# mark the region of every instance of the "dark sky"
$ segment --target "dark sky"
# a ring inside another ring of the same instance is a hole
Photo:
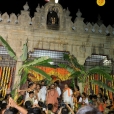
[[[70,15],[74,18],[71,19],[73,20],[75,19],[77,10],[80,9],[82,13],[82,17],[85,18],[84,21],[85,22],[89,22],[93,23],[92,22],[96,23],[98,19],[97,18],[100,13],[101,19],[102,21],[103,19],[103,22],[106,26],[110,24],[111,25],[113,25],[114,23],[114,0],[106,0],[106,4],[102,7],[101,7],[96,4],[96,0],[59,0],[59,2],[63,7],[64,8],[66,9],[68,7],[71,13]],[[30,7],[30,15],[33,16],[36,8],[39,2],[41,7],[43,5],[46,3],[44,0],[1,0],[0,1],[0,10],[3,15],[4,12],[8,12],[8,14],[12,13],[19,14],[21,9],[22,10],[23,10],[23,6],[26,2],[27,1],[28,1],[28,3]]]

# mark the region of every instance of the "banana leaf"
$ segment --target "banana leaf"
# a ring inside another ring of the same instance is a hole
[[[56,68],[57,67],[48,63],[44,63],[42,64],[37,65],[39,66],[48,67],[52,68]],[[37,64],[34,65],[36,66]]]
[[[90,69],[89,68],[88,75],[96,74],[100,74],[101,75],[108,80],[112,81],[114,79],[109,75],[111,74],[109,74],[103,70],[98,68],[99,67],[94,67],[96,68]]]
[[[28,60],[27,59],[27,51],[28,53],[27,41],[26,42],[23,46],[23,50],[22,48],[23,52],[23,53],[20,57],[22,61]]]
[[[96,67],[92,67],[88,70],[98,69],[102,70],[109,74],[111,72],[111,68],[107,66],[94,66]]]
[[[19,83],[20,86],[26,83],[28,74],[28,70],[24,70],[23,75],[22,73],[20,84]]]
[[[16,88],[14,88],[11,92],[11,97],[14,99],[16,92]]]
[[[2,44],[6,49],[8,53],[13,59],[17,60],[16,54],[15,53],[8,43],[0,36],[0,41]]]
[[[48,57],[40,57],[42,58],[37,58],[31,61],[26,61],[28,62],[24,63],[22,67],[24,67],[22,68],[30,66],[35,65],[49,59]]]
[[[34,66],[31,66],[27,67],[29,71],[30,70],[31,70],[41,75],[47,79],[47,80],[51,81],[52,80],[51,76],[50,76],[43,71],[38,68],[32,67]]]
[[[74,79],[79,77],[80,75],[81,77],[81,72],[79,71],[74,72],[73,74],[71,74],[69,78],[74,78]]]
[[[108,86],[102,82],[94,80],[91,80],[90,82],[95,85],[97,85],[103,88],[104,88],[109,91],[114,93],[114,89]]]
[[[70,54],[66,53],[65,52],[63,56],[64,60],[65,60],[69,61],[70,59]]]

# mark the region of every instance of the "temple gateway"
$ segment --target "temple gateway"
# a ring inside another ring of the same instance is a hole
[[[20,15],[16,15],[13,13],[9,15],[8,16],[7,12],[1,15],[0,13],[0,34],[10,45],[16,53],[18,57],[18,61],[14,61],[7,53],[5,49],[1,44],[0,49],[0,67],[4,67],[4,71],[10,69],[13,77],[13,82],[15,83],[17,82],[21,79],[18,75],[18,71],[20,67],[22,64],[19,57],[20,57],[22,53],[22,49],[23,45],[26,41],[27,38],[28,40],[28,44],[29,56],[32,57],[36,57],[43,56],[48,54],[50,57],[54,58],[55,62],[63,62],[61,58],[62,58],[62,54],[67,51],[68,52],[73,55],[78,59],[79,63],[84,64],[88,67],[90,66],[88,65],[97,65],[101,64],[108,65],[112,65],[112,60],[114,57],[114,29],[110,25],[106,27],[101,23],[97,23],[93,24],[89,23],[86,24],[82,21],[85,19],[81,17],[82,15],[79,9],[77,13],[76,14],[76,18],[73,24],[72,20],[71,22],[71,18],[69,15],[70,13],[68,9],[63,9],[61,5],[59,3],[49,2],[44,5],[41,7],[38,5],[34,14],[34,16],[32,19],[29,15],[29,7],[27,3],[24,5]]]

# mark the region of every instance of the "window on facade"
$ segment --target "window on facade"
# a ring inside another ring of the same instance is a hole
[[[11,58],[7,52],[8,51],[4,48],[6,47],[0,46],[0,81],[1,79],[0,84],[0,88],[10,90],[12,88],[13,80],[14,82],[15,69],[16,65],[16,61]],[[4,95],[5,95],[3,91],[1,91],[2,96],[4,97]]]
[[[12,59],[5,48],[6,47],[0,46],[0,66],[10,66],[14,67],[16,65],[16,61]]]
[[[94,66],[107,66],[111,68],[112,66],[112,61],[109,59],[108,58],[106,55],[102,55],[92,54],[90,58],[89,56],[85,61],[85,65],[86,69],[88,69]]]
[[[30,59],[38,57],[46,56],[50,57],[53,61],[52,64],[54,65],[58,65],[59,63],[63,63],[67,64],[67,61],[64,60],[63,55],[64,53],[68,53],[66,52],[59,51],[45,50],[35,49],[34,52],[30,53],[29,52],[29,57]]]

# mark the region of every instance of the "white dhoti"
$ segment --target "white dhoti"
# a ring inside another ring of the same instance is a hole
[[[64,102],[71,105],[72,108],[73,106],[73,96],[72,98],[73,93],[71,89],[67,90],[63,93],[63,98]],[[68,93],[68,91],[69,91],[69,92]]]

